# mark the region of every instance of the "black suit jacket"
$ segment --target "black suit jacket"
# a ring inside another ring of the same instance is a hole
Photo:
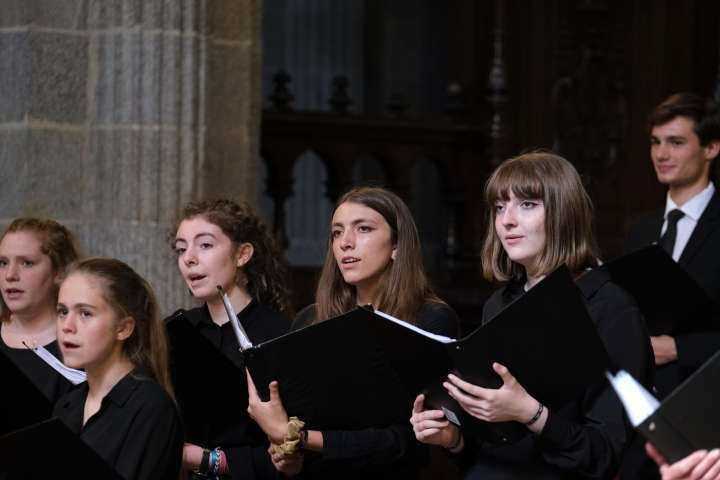
[[[716,190],[708,205],[698,221],[678,261],[679,265],[683,267],[708,295],[720,305],[720,190]],[[720,332],[702,332],[687,335],[675,336],[679,362],[658,370],[656,382],[660,398],[663,398],[685,378],[713,355],[716,351],[720,350]],[[633,223],[627,233],[623,253],[628,253],[639,249],[658,241],[664,220],[664,208],[655,211],[639,219]]]

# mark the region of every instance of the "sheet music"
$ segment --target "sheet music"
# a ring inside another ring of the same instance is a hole
[[[621,369],[614,377],[610,372],[606,372],[607,377],[618,395],[626,410],[629,418],[634,427],[638,426],[660,406],[660,402],[627,372]]]
[[[75,385],[85,382],[87,379],[86,373],[66,366],[47,350],[34,341],[35,349],[32,349],[37,355],[52,367],[59,373]]]
[[[398,319],[378,310],[374,310],[374,314],[375,313],[387,319],[423,335],[438,341],[442,343],[450,343],[455,342],[455,340],[444,336],[433,334],[422,329],[418,327]]]
[[[222,286],[217,286],[220,293],[227,313],[232,325],[241,350],[241,352],[253,347],[253,345],[250,341],[248,336],[244,330],[237,317],[226,293],[222,293]]]

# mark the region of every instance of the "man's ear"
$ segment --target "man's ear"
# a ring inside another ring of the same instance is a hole
[[[116,335],[117,340],[123,341],[130,337],[134,330],[135,324],[135,320],[131,317],[126,317],[119,322],[118,326],[117,337]]]
[[[720,152],[720,140],[713,140],[708,143],[704,148],[705,150],[706,158],[711,160],[717,157]]]
[[[252,244],[248,243],[244,243],[237,248],[236,256],[236,266],[241,267],[247,263],[251,258],[254,252],[254,248]]]

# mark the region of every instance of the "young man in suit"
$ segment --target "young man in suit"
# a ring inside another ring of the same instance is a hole
[[[649,114],[649,124],[652,160],[659,181],[669,187],[665,206],[639,219],[631,225],[626,237],[623,253],[629,253],[656,242],[667,251],[716,302],[720,305],[720,194],[710,180],[710,171],[713,160],[720,152],[720,106],[713,101],[691,93],[679,93],[669,97]],[[688,376],[720,349],[720,332],[700,332],[680,336],[664,335],[651,337],[657,367],[655,384],[658,398],[663,399]],[[657,469],[638,446],[629,452],[620,475],[623,480],[633,478],[660,478]],[[635,443],[645,443],[640,438]]]

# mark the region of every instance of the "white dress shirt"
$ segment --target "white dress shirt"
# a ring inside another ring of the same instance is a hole
[[[669,212],[676,209],[681,211],[686,215],[677,222],[677,234],[672,257],[677,263],[699,219],[709,203],[715,191],[714,183],[710,182],[707,188],[688,201],[681,207],[677,206],[668,193],[664,217],[664,221],[660,237],[662,237],[667,229],[668,222],[667,217]]]

